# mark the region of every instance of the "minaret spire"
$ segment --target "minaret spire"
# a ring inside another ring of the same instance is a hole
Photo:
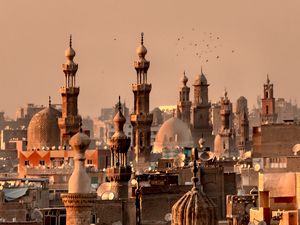
[[[135,152],[135,162],[142,166],[147,165],[143,163],[148,163],[150,159],[151,145],[151,132],[150,130],[153,118],[153,115],[149,111],[149,97],[151,90],[152,86],[148,83],[147,76],[147,72],[151,63],[144,58],[147,53],[147,49],[144,45],[144,33],[141,33],[141,40],[140,45],[137,49],[136,52],[138,56],[137,60],[134,61],[134,67],[136,71],[136,83],[132,85],[132,90],[134,94],[134,111],[131,116],[131,122],[133,129],[133,141],[132,141]],[[148,166],[144,168],[148,168]]]
[[[68,48],[65,51],[66,62],[62,66],[63,71],[65,76],[65,81],[64,85],[60,90],[62,98],[62,117],[58,119],[59,126],[61,133],[61,146],[65,146],[69,145],[69,139],[80,130],[81,117],[78,113],[78,103],[79,87],[76,87],[76,74],[78,69],[78,65],[73,60],[76,54],[75,50],[72,47],[72,35],[70,35],[69,44]]]
[[[48,99],[49,107],[51,107],[51,96],[49,96]]]

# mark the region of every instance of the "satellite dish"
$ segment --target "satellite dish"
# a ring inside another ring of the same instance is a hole
[[[260,168],[260,164],[256,163],[254,166],[254,169],[257,173],[259,171],[261,167]]]
[[[109,200],[113,200],[115,196],[114,193],[110,192],[112,193],[109,193],[108,198]]]
[[[261,221],[257,224],[260,225],[267,225],[265,221]]]
[[[34,209],[31,214],[31,218],[35,220],[36,221],[41,222],[43,218],[43,215],[41,211],[37,209]]]
[[[213,152],[207,151],[203,151],[205,152],[201,152],[199,156],[200,160],[206,162],[212,160],[215,156]]]
[[[168,222],[172,220],[172,214],[171,213],[167,213],[164,218],[166,222],[167,221]]]

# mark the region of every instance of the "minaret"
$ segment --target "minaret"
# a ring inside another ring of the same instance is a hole
[[[213,144],[212,145],[213,140],[212,133],[212,127],[210,121],[210,111],[211,105],[208,99],[208,89],[209,85],[201,67],[201,73],[200,75],[198,74],[193,85],[194,87],[194,99],[192,107],[192,131],[194,142],[195,143],[197,143],[199,139],[203,136],[207,141],[207,145],[211,148]]]
[[[186,85],[188,81],[188,79],[185,74],[185,72],[184,71],[183,76],[181,79],[181,84],[179,88],[179,100],[177,103],[177,118],[181,119],[184,122],[189,126],[190,126],[190,120],[191,108],[191,104],[192,104],[189,98],[190,90],[190,88]]]
[[[269,77],[267,74],[267,81],[264,85],[264,97],[262,100],[261,122],[263,124],[269,124],[276,123],[277,119],[277,115],[275,111],[275,99],[273,95],[273,85],[274,84],[270,83]]]
[[[221,98],[221,108],[220,112],[221,118],[221,131],[228,130],[230,130],[230,118],[231,110],[230,105],[231,105],[227,95],[227,90],[225,89],[224,93],[224,97]]]
[[[247,99],[243,96],[242,96],[238,98],[236,106],[236,118],[235,118],[237,126],[237,137],[238,135],[237,142],[238,140],[237,145],[240,152],[240,154],[250,149],[249,136],[249,123],[248,114]]]
[[[137,75],[137,80],[135,84],[132,84],[132,90],[134,94],[134,111],[131,115],[131,123],[133,127],[133,146],[135,159],[135,163],[143,164],[144,163],[148,163],[150,159],[151,145],[151,132],[150,130],[153,118],[153,115],[149,111],[149,96],[151,89],[151,84],[147,83],[147,72],[150,65],[150,62],[145,59],[147,51],[143,43],[143,32],[141,35],[141,43],[137,50],[138,60],[134,61],[134,65]]]
[[[81,122],[81,117],[78,113],[78,107],[77,100],[79,93],[79,87],[76,87],[76,73],[78,68],[78,64],[76,64],[73,60],[76,54],[72,46],[72,36],[70,36],[69,48],[65,50],[66,62],[62,66],[65,77],[65,82],[64,86],[60,88],[62,99],[62,117],[58,121],[59,126],[61,135],[61,146],[68,146],[70,138],[79,131],[79,125]]]
[[[225,89],[223,98],[222,96],[221,99],[221,107],[220,111],[221,123],[221,127],[218,133],[215,138],[214,145],[214,151],[217,157],[223,157],[223,156],[227,157],[238,156],[238,154],[236,150],[235,135],[231,126],[231,121],[232,105],[227,95],[227,93],[226,89]]]
[[[113,120],[115,127],[115,132],[110,140],[111,160],[111,167],[107,169],[107,176],[111,183],[111,186],[117,196],[114,197],[117,199],[124,198],[128,198],[128,182],[131,176],[131,168],[127,162],[127,153],[130,146],[130,138],[126,136],[123,130],[124,125],[126,120],[122,113],[122,108],[119,96],[118,110]]]
[[[88,147],[90,143],[89,137],[83,133],[81,129],[81,130],[70,139],[70,144],[74,152],[74,169],[72,174],[69,180],[68,189],[68,193],[61,194],[62,200],[66,209],[66,225],[91,225],[91,214],[92,210],[97,194],[90,192],[91,188],[91,180],[89,176],[86,172],[86,169],[84,164],[85,160],[85,152]]]

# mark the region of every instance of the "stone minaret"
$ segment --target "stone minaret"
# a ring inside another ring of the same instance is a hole
[[[194,101],[192,107],[192,127],[191,127],[194,143],[197,143],[199,139],[203,136],[207,141],[207,144],[211,149],[213,145],[212,128],[210,121],[210,111],[211,105],[208,99],[208,89],[209,85],[205,76],[203,72],[201,67],[201,74],[196,76],[196,78],[194,84],[193,83],[194,89]]]
[[[151,84],[147,83],[147,72],[150,65],[150,62],[145,59],[145,57],[147,50],[143,44],[143,32],[141,35],[141,43],[137,50],[138,60],[134,61],[134,65],[137,75],[137,79],[136,83],[132,84],[132,90],[134,94],[134,111],[131,116],[131,123],[133,127],[132,138],[133,136],[133,146],[134,152],[135,162],[141,165],[144,163],[148,163],[150,159],[151,145],[151,130],[150,130],[153,118],[153,115],[149,111],[149,96],[151,89]]]
[[[221,131],[228,130],[230,130],[230,123],[231,107],[230,100],[229,100],[227,95],[227,91],[225,89],[224,95],[225,96],[221,98],[221,108],[220,112],[221,118]]]
[[[62,117],[58,121],[59,126],[61,135],[61,146],[68,146],[70,138],[79,131],[79,125],[81,122],[81,117],[78,113],[78,109],[77,100],[79,93],[79,87],[76,86],[76,73],[78,68],[78,64],[76,64],[73,60],[76,54],[72,46],[72,39],[70,35],[70,41],[69,48],[65,50],[66,62],[62,66],[65,77],[65,82],[64,86],[60,88],[62,99]]]
[[[274,84],[270,83],[269,77],[267,75],[267,81],[264,85],[264,97],[262,100],[261,122],[263,124],[269,124],[276,123],[277,119],[277,115],[275,111],[275,99],[273,95],[273,85]]]
[[[221,99],[221,107],[220,111],[221,123],[221,127],[218,133],[215,138],[214,146],[214,150],[217,157],[223,157],[223,156],[227,157],[238,156],[238,154],[236,150],[235,135],[231,126],[232,105],[227,95],[227,91],[225,89],[224,95]]]
[[[117,196],[114,197],[117,199],[128,198],[128,182],[131,176],[131,168],[127,162],[127,153],[130,146],[130,138],[126,136],[123,130],[124,125],[126,120],[122,113],[120,98],[119,99],[118,110],[113,120],[115,127],[115,132],[110,140],[111,160],[111,167],[107,169],[107,176],[111,183],[111,187],[113,191]]]
[[[183,77],[181,79],[181,84],[179,88],[179,100],[177,103],[177,118],[181,119],[184,122],[189,126],[190,126],[191,105],[191,102],[189,98],[190,90],[190,88],[186,85],[188,81],[188,79],[186,76],[184,71]]]
[[[247,150],[250,150],[249,135],[249,123],[248,114],[247,99],[243,96],[242,96],[237,100],[236,111],[236,118],[235,118],[237,126],[237,132],[238,140],[237,145],[240,152],[241,153],[242,153]]]
[[[63,202],[66,209],[66,225],[91,225],[91,214],[92,208],[95,202],[96,197],[96,193],[90,193],[91,180],[89,176],[86,172],[86,169],[84,165],[85,161],[85,152],[88,147],[90,143],[89,137],[83,133],[81,129],[81,130],[70,139],[70,144],[74,152],[74,169],[72,174],[69,180],[68,193],[62,194],[61,197]]]

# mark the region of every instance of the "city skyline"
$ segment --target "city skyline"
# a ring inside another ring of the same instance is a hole
[[[65,62],[64,51],[68,45],[69,34],[73,34],[73,46],[77,54],[74,60],[79,66],[77,75],[80,88],[79,103],[80,115],[99,116],[100,108],[113,106],[119,94],[131,109],[133,105],[133,95],[130,85],[135,82],[136,76],[133,63],[137,56],[135,51],[139,44],[141,31],[145,33],[145,45],[148,50],[146,57],[151,63],[147,78],[153,89],[150,95],[150,108],[160,105],[176,105],[179,82],[184,70],[189,79],[188,86],[192,87],[195,76],[203,69],[209,84],[209,99],[215,102],[222,96],[225,86],[232,102],[242,95],[248,99],[250,109],[256,102],[257,95],[262,95],[262,89],[268,73],[275,90],[274,97],[297,98],[297,67],[300,56],[300,45],[297,46],[300,34],[297,30],[297,22],[300,18],[299,3],[293,0],[283,5],[278,1],[253,1],[246,3],[232,0],[225,3],[216,2],[192,1],[189,5],[176,1],[167,1],[156,3],[133,1],[129,3],[113,1],[93,1],[89,4],[53,1],[44,3],[32,1],[21,2],[13,1],[3,3],[0,9],[0,23],[3,32],[0,41],[1,82],[0,97],[1,101],[0,110],[4,110],[9,116],[13,116],[18,107],[31,103],[47,105],[49,94],[53,103],[61,103],[59,88],[63,85],[64,77],[61,65]]]

